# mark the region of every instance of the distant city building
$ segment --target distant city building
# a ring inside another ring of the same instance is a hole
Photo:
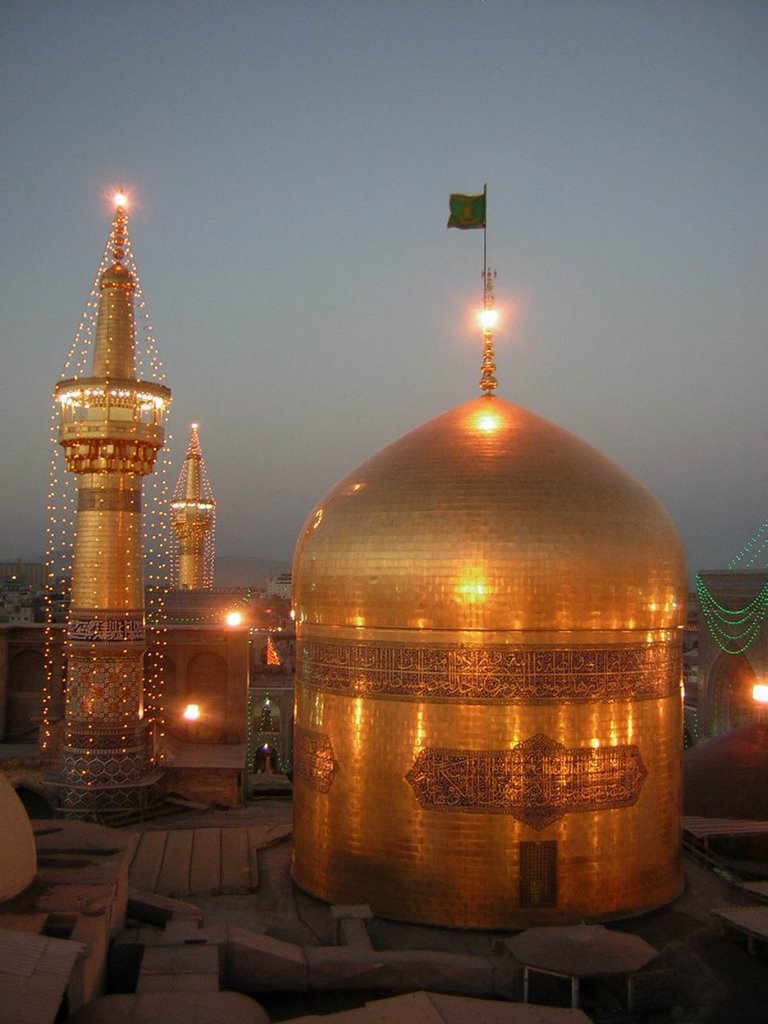
[[[196,423],[191,427],[191,435],[181,472],[171,499],[171,523],[173,535],[171,546],[171,588],[181,590],[209,590],[213,587],[215,562],[215,526],[216,504],[208,478],[199,440],[199,429]]]
[[[267,592],[268,596],[275,596],[290,601],[292,592],[292,578],[291,573],[284,573],[277,576],[269,577],[268,581]]]
[[[12,562],[0,562],[0,585],[7,585],[16,584],[36,589],[41,589],[45,587],[47,582],[47,568],[46,563],[24,562],[20,559]]]

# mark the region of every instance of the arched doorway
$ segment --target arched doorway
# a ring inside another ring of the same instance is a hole
[[[708,713],[711,735],[717,735],[757,719],[752,690],[757,681],[756,675],[748,659],[743,655],[730,655],[722,654],[714,666],[707,695]]]
[[[279,770],[278,763],[278,753],[276,748],[272,744],[266,743],[262,743],[257,748],[254,757],[254,764],[253,768],[256,773],[269,774],[275,773]]]

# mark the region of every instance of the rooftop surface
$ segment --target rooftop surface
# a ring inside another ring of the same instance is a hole
[[[724,907],[746,907],[760,902],[754,896],[687,856],[684,861],[686,886],[682,894],[668,906],[642,916],[610,924],[608,928],[638,936],[660,951],[654,966],[675,969],[674,1002],[668,1012],[642,1018],[650,1024],[679,1021],[689,1024],[765,1024],[768,986],[768,953],[763,946],[750,956],[745,939],[731,932],[722,934],[720,919],[711,912]],[[231,895],[187,895],[183,898],[203,911],[205,925],[230,924],[304,946],[326,946],[335,944],[337,923],[329,905],[296,888],[290,877],[290,839],[286,837],[258,849],[257,888]],[[480,955],[490,955],[497,941],[510,933],[435,928],[374,918],[366,923],[374,948],[382,950],[429,950]],[[277,836],[288,831],[291,819],[291,800],[273,797],[254,800],[242,811],[188,812],[144,827],[145,832],[178,828],[248,828]],[[263,1002],[274,1022],[312,1013],[328,1013],[342,1008],[331,993],[291,993],[271,997]],[[584,993],[586,1011],[596,1020],[616,1020],[616,1008],[606,1003],[589,1004],[590,992]],[[366,994],[356,992],[346,1006],[363,1004]],[[367,999],[388,994],[368,992]]]

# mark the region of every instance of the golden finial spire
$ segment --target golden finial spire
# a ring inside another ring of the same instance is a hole
[[[99,280],[100,293],[91,377],[113,380],[136,379],[136,345],[133,295],[135,288],[135,277],[123,260],[130,252],[127,221],[127,196],[122,192],[117,192],[113,197],[115,212],[108,246],[114,261],[102,271]]]
[[[498,321],[498,314],[494,307],[493,283],[496,277],[496,271],[484,268],[483,275],[484,288],[483,307],[480,319],[483,330],[483,353],[479,385],[484,394],[490,395],[497,386],[496,371],[493,344],[493,328]]]
[[[124,258],[126,246],[127,218],[126,210],[128,203],[128,198],[124,192],[120,191],[114,194],[113,200],[115,205],[115,215],[113,223],[112,242],[112,250],[113,256],[116,262],[120,262]]]

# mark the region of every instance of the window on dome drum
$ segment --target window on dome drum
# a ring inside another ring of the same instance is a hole
[[[532,908],[555,907],[557,900],[557,841],[543,841],[541,842],[520,842],[520,881],[519,904],[521,909]]]

